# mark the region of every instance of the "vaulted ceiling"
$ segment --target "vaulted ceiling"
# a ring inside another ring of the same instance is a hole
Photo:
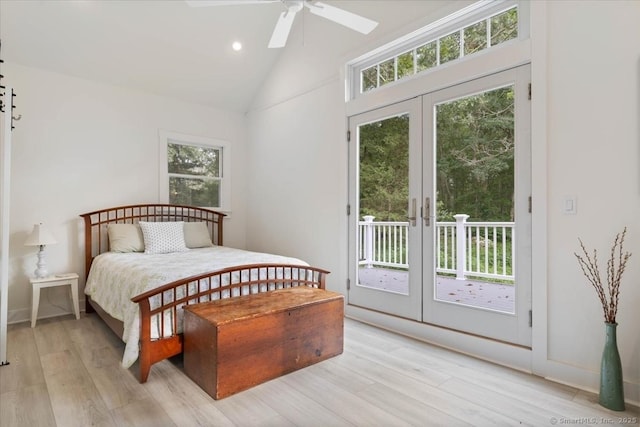
[[[2,43],[2,57],[6,62],[44,69],[83,78],[136,89],[227,110],[242,112],[247,111],[256,92],[276,62],[283,49],[268,49],[267,44],[279,15],[285,8],[281,3],[272,3],[193,8],[181,0],[93,0],[64,1],[56,0],[0,0],[0,36]],[[399,25],[416,19],[415,12],[424,11],[430,2],[432,9],[444,2],[418,1],[324,1],[328,3],[381,22],[372,35],[388,32]],[[308,33],[330,31],[332,36],[347,39],[352,43],[365,43],[368,37],[311,14],[304,10],[297,17],[288,43],[301,42],[291,38],[296,34],[321,40],[322,35]],[[243,44],[243,49],[237,53],[231,46],[236,39]]]

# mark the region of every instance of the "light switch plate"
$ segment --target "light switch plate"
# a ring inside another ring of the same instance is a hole
[[[562,210],[563,214],[568,215],[573,215],[577,214],[577,200],[575,196],[564,196],[562,202]]]

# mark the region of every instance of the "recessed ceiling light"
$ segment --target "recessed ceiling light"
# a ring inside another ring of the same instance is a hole
[[[242,43],[238,41],[234,41],[236,42],[233,42],[232,47],[234,51],[240,51],[242,48]]]

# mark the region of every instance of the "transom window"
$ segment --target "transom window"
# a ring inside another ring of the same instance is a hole
[[[436,68],[440,66],[489,49],[514,39],[528,37],[528,29],[524,28],[517,1],[481,1],[415,32],[400,40],[395,41],[351,63],[348,67],[351,69],[353,96],[357,96],[386,85]]]
[[[228,198],[230,183],[228,165],[230,161],[230,148],[228,142],[206,138],[161,132],[161,198],[170,203],[203,207],[217,208],[223,210],[229,210]]]

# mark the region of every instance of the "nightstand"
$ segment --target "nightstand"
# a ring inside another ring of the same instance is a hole
[[[68,273],[66,274],[60,274],[43,278],[30,278],[30,282],[32,286],[32,305],[31,328],[35,327],[39,306],[40,290],[44,288],[60,286],[70,286],[72,303],[76,319],[80,319],[79,311],[78,288],[78,274],[74,273]]]

